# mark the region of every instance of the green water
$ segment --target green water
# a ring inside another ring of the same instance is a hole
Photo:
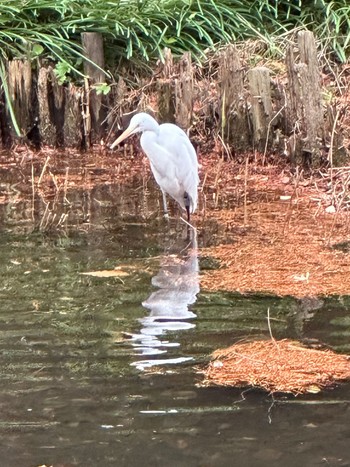
[[[51,466],[295,466],[350,465],[349,425],[350,405],[350,384],[344,384],[332,391],[297,398],[279,396],[274,399],[263,392],[196,387],[200,378],[194,368],[206,361],[210,352],[245,337],[268,336],[266,309],[270,309],[271,325],[276,338],[317,339],[340,352],[349,352],[349,298],[301,301],[287,298],[208,293],[199,290],[200,269],[215,267],[215,261],[193,254],[185,225],[176,218],[167,223],[160,216],[158,193],[110,186],[70,193],[68,200],[57,199],[55,206],[50,205],[50,217],[42,199],[12,202],[2,207],[0,215],[0,466]],[[198,247],[221,238],[215,222],[200,227]],[[81,273],[111,269],[121,266],[128,274],[120,277],[93,277]]]

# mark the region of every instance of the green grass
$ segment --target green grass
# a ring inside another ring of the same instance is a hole
[[[176,56],[190,50],[193,57],[198,63],[205,58],[208,50],[227,42],[257,39],[265,41],[267,53],[282,58],[284,48],[278,46],[288,32],[296,28],[307,28],[313,30],[325,51],[330,51],[338,61],[345,62],[349,56],[350,28],[350,6],[347,0],[334,1],[312,0],[154,0],[3,0],[0,5],[0,80],[4,83],[5,59],[28,58],[35,64],[36,60],[48,60],[56,63],[56,72],[62,82],[73,77],[78,81],[83,75],[82,67],[83,57],[80,34],[86,31],[100,32],[104,36],[106,53],[106,68],[117,74],[119,65],[128,61],[137,66],[144,66],[163,57],[164,48],[169,47]],[[7,94],[6,86],[2,85],[3,91]]]
[[[8,57],[31,57],[44,56],[55,61],[67,61],[78,70],[81,58],[80,33],[86,31],[95,31],[104,34],[110,67],[122,60],[145,61],[162,58],[164,47],[169,47],[175,55],[190,50],[197,61],[204,58],[206,50],[223,43],[251,38],[262,38],[268,45],[272,45],[274,38],[296,27],[308,27],[315,31],[319,39],[332,48],[339,60],[345,61],[349,51],[350,9],[347,0],[338,1],[310,0],[263,0],[259,1],[221,0],[72,0],[7,0],[0,3],[0,47],[2,55]]]

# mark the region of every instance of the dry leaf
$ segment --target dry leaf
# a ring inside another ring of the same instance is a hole
[[[103,270],[84,272],[80,274],[85,275],[87,275],[95,277],[122,277],[130,275],[126,272],[120,269],[114,269],[112,270]]]
[[[320,387],[316,385],[311,385],[313,386],[309,386],[306,391],[309,393],[314,394],[320,393],[321,389]]]

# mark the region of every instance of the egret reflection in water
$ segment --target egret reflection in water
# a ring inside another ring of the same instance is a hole
[[[140,355],[154,356],[167,353],[170,347],[179,347],[179,343],[171,341],[171,332],[191,329],[195,327],[193,320],[197,315],[189,310],[189,306],[195,303],[199,289],[199,269],[197,251],[196,231],[191,229],[191,239],[182,244],[177,253],[173,251],[163,257],[161,261],[161,267],[157,274],[152,278],[152,285],[158,288],[141,304],[150,312],[139,320],[142,326],[139,334],[133,334],[132,339],[132,344]],[[192,359],[192,357],[180,357],[176,358],[166,358],[142,360],[131,364],[141,369],[155,365],[180,363]]]

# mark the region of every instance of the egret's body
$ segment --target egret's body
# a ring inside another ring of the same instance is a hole
[[[133,116],[128,127],[111,146],[112,149],[127,137],[138,132],[142,132],[141,141],[141,146],[150,161],[152,171],[156,181],[160,187],[163,193],[163,197],[165,213],[167,212],[165,193],[171,196],[182,208],[186,210],[189,218],[190,214],[194,212],[197,206],[199,177],[198,174],[198,162],[196,152],[185,132],[177,126],[170,123],[166,123],[159,125],[154,118],[145,113],[140,113]]]

